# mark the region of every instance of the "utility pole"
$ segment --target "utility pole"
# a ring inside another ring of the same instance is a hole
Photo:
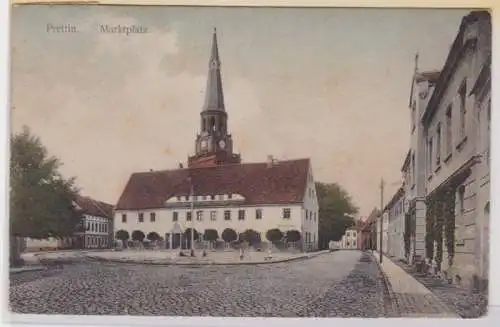
[[[380,212],[380,237],[379,235],[380,240],[380,244],[379,255],[380,257],[379,260],[381,264],[383,260],[383,252],[382,248],[383,248],[382,244],[383,240],[383,218],[384,198],[384,186],[385,182],[384,182],[383,178],[381,178],[380,189],[380,197],[381,204],[380,202],[381,207]]]

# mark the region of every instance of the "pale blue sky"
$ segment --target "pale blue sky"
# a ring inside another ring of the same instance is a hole
[[[280,159],[311,157],[316,180],[327,182],[336,181],[350,191],[363,216],[380,203],[378,185],[382,176],[389,182],[400,181],[400,168],[409,145],[409,120],[408,103],[415,52],[419,52],[421,69],[441,69],[465,10],[366,9],[202,8],[189,7],[23,6],[12,10],[12,78],[13,130],[25,124],[40,136],[50,151],[64,162],[63,172],[68,176],[76,176],[84,194],[112,203],[116,202],[130,174],[137,171],[174,168],[192,154],[203,100],[212,29],[217,26],[229,127],[236,147],[246,162],[264,161],[269,153]],[[98,24],[136,24],[148,27],[149,33],[125,36],[98,33]],[[81,31],[76,34],[54,34],[45,32],[47,24],[73,24]],[[396,186],[389,186],[386,200],[390,197]]]

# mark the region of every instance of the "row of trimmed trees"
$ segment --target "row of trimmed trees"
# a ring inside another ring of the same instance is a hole
[[[248,229],[238,235],[238,233],[233,229],[227,228],[222,231],[221,238],[227,243],[232,243],[238,241],[247,242],[251,245],[260,243],[262,241],[260,233],[252,229]],[[157,232],[151,232],[145,235],[145,233],[139,230],[134,230],[130,235],[128,231],[124,230],[118,230],[116,233],[115,238],[124,242],[129,240],[142,242],[146,239],[151,242],[155,242],[163,239]],[[290,230],[284,233],[278,227],[267,231],[265,236],[268,241],[274,244],[284,240],[288,242],[297,242],[301,240],[301,233],[296,230]],[[194,230],[193,240],[198,240],[202,237],[204,241],[215,242],[219,239],[218,231],[214,229],[207,229],[202,236],[195,228]],[[183,234],[187,239],[191,239],[192,228],[187,228]]]

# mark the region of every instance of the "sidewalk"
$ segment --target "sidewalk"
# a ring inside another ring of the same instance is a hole
[[[387,278],[390,295],[393,300],[393,304],[401,317],[458,318],[460,318],[458,314],[437,298],[435,294],[402,269],[388,258],[385,255],[380,265],[378,252],[374,252],[375,257],[382,271]]]
[[[450,284],[440,279],[418,272],[415,267],[399,261],[394,261],[395,264],[412,276],[419,282],[429,289],[442,301],[446,303],[453,308],[463,318],[478,318],[487,314],[488,310],[488,296],[487,292],[472,291],[468,289],[452,284]]]

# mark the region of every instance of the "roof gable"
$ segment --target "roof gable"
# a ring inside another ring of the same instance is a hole
[[[82,210],[85,214],[93,216],[111,218],[113,213],[113,206],[107,203],[95,200],[89,197],[83,196],[77,196],[75,202],[79,209]]]
[[[240,204],[252,205],[301,203],[304,199],[310,163],[309,159],[293,160],[276,162],[270,166],[266,163],[251,163],[226,165],[215,167],[178,169],[174,170],[136,173],[132,174],[116,206],[116,210],[138,210],[160,208],[165,207],[165,201],[174,196],[189,196],[191,192],[191,180],[195,195],[240,194],[244,199]]]

